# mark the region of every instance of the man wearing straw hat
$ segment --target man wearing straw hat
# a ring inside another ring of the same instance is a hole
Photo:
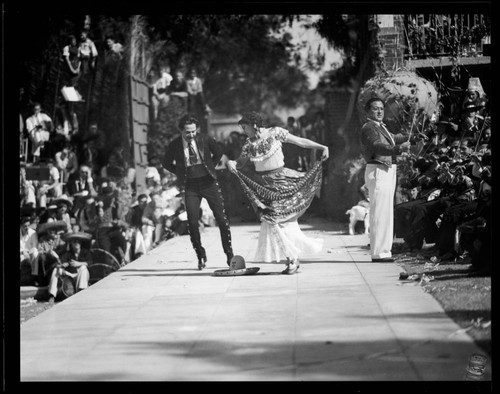
[[[37,231],[39,239],[39,242],[37,250],[37,257],[32,262],[32,276],[34,277],[35,285],[44,285],[47,281],[47,275],[52,264],[58,261],[60,255],[64,252],[66,245],[59,235],[59,232],[65,232],[67,227],[66,223],[63,221],[53,221],[41,225]]]
[[[370,249],[372,262],[393,262],[391,248],[392,250],[393,236],[394,196],[396,185],[396,166],[394,156],[410,149],[409,137],[402,134],[391,134],[383,122],[385,107],[384,101],[378,97],[373,97],[366,102],[365,107],[367,119],[361,130],[361,139],[365,159],[367,163],[365,171],[365,183],[368,188],[370,199]]]
[[[53,304],[58,292],[58,282],[60,277],[67,276],[72,279],[76,292],[88,288],[90,273],[89,275],[88,265],[92,264],[92,254],[88,248],[82,248],[83,243],[91,240],[91,235],[79,232],[70,234],[64,237],[65,241],[69,243],[70,247],[69,251],[63,254],[54,266],[51,273],[48,289],[50,295],[49,302]]]

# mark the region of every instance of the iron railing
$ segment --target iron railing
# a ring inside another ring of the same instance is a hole
[[[405,59],[418,59],[433,58],[445,56],[480,56],[487,55],[491,34],[491,26],[489,16],[482,14],[443,14],[439,15],[417,14],[406,14],[404,18],[404,32],[407,49]]]

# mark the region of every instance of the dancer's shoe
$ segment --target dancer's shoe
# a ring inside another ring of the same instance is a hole
[[[198,257],[198,268],[199,270],[203,270],[206,266],[207,259],[206,256],[200,256],[202,257]]]
[[[280,273],[287,275],[291,275],[296,274],[300,265],[300,264],[292,262],[292,263],[287,264],[287,268]]]

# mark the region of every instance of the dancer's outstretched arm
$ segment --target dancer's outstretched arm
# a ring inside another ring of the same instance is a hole
[[[322,159],[326,160],[329,156],[329,148],[326,146],[315,142],[309,139],[301,137],[296,136],[292,134],[288,134],[286,138],[286,143],[290,143],[307,149],[318,149],[323,151],[322,155]]]

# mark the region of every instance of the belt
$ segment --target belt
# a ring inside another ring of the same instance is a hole
[[[280,171],[284,169],[284,166],[274,169],[265,171],[255,171],[260,175],[265,175],[275,173]]]
[[[193,178],[187,177],[186,180],[186,184],[189,185],[204,185],[209,184],[215,181],[213,177],[210,174],[199,177]]]

